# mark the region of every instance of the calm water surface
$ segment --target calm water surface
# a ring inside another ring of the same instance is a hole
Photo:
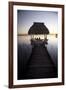
[[[58,55],[57,56],[58,52],[58,38],[57,38],[53,35],[49,35],[47,36],[48,40],[48,44],[46,46],[49,53],[52,59],[55,64],[56,65],[57,65],[57,61]],[[29,36],[18,36],[17,41],[18,39],[18,44],[22,46],[23,47],[21,48],[26,50],[23,50],[23,52],[26,51],[27,55],[30,56],[30,54],[32,50],[31,41],[30,43],[31,36],[27,35]],[[39,37],[42,39],[44,39],[44,36],[42,35]],[[40,36],[34,36],[34,39],[36,37],[37,38]],[[27,53],[28,52],[29,50],[29,53]],[[28,54],[29,54],[29,55],[28,55]]]

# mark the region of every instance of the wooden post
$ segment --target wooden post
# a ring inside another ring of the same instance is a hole
[[[45,39],[47,39],[47,35],[45,33]]]
[[[32,40],[32,36],[31,34],[31,38]]]
[[[45,39],[45,36],[44,37]]]
[[[47,36],[46,34],[46,38],[47,40]]]

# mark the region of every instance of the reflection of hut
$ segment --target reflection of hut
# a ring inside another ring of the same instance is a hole
[[[31,35],[31,39],[34,39],[34,35],[43,35],[44,33],[44,39],[47,39],[47,34],[49,34],[49,30],[48,29],[45,25],[44,23],[36,22],[34,22],[32,26],[30,28],[28,32],[29,35]],[[40,40],[40,37],[39,38]]]

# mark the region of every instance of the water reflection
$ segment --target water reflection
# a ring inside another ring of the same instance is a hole
[[[48,51],[52,58],[56,65],[57,60],[58,48],[58,38],[55,37],[55,35],[47,35],[48,43],[46,46]],[[29,35],[27,36],[18,36],[18,44],[19,44],[23,47],[26,47],[27,49],[27,46],[31,47],[31,36]],[[35,35],[34,38],[39,38],[39,36],[40,36],[41,39],[44,39],[44,35],[39,35]],[[23,49],[24,49],[25,48],[23,48]],[[30,47],[30,49],[31,49],[31,48]]]
[[[18,72],[19,74],[18,73],[19,77],[24,78],[27,66],[27,65],[29,61],[28,61],[31,55],[33,46],[31,44],[31,36],[27,35],[29,36],[18,36],[17,41],[18,39],[18,61],[19,59],[18,64],[19,65],[21,66],[18,66],[19,68]],[[54,37],[56,36],[50,35],[52,36],[48,35],[47,38],[48,40],[48,44],[46,45],[48,52],[52,59],[56,67],[57,67],[57,62],[58,54],[57,56],[58,52],[58,38]],[[42,35],[40,37],[42,39],[45,37]],[[39,36],[37,36],[38,39]],[[34,37],[36,38],[36,36]],[[18,79],[19,79],[19,78],[18,77]]]

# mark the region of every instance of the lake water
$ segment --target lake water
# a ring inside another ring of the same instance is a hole
[[[46,46],[49,53],[52,59],[55,64],[56,65],[57,65],[58,51],[58,38],[57,38],[53,35],[49,35],[47,36],[48,42],[48,44]],[[29,36],[18,36],[17,41],[18,39],[18,44],[20,44],[23,48],[23,49],[27,47],[27,51],[29,51],[30,52],[29,55],[31,52],[31,40],[30,42],[31,36],[27,35]],[[44,39],[44,36],[42,35],[40,35],[40,38],[43,39]],[[38,39],[39,36],[34,36],[34,38],[37,37]],[[28,53],[27,55],[29,56]]]

